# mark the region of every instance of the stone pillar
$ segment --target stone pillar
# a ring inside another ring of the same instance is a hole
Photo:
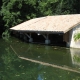
[[[70,47],[70,42],[66,42],[66,47]]]
[[[50,44],[50,40],[48,39],[46,39],[45,42],[45,44]]]
[[[26,36],[29,38],[29,42],[33,42],[33,38],[31,37],[31,33],[27,34],[26,32]]]
[[[33,42],[33,38],[29,38],[29,42]]]
[[[45,44],[50,44],[49,35],[50,34],[47,34],[45,35],[42,36],[45,38]]]

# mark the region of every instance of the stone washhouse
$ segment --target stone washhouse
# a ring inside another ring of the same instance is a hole
[[[78,48],[80,48],[80,42],[78,39],[76,42],[74,38],[75,34],[80,33],[80,14],[70,14],[66,15],[58,15],[48,16],[36,18],[29,20],[15,26],[10,28],[11,32],[13,32],[15,34],[19,33],[21,36],[21,33],[23,37],[25,35],[24,39],[25,37],[26,41],[27,39],[29,43],[30,41],[31,43],[35,41],[35,42],[38,41],[43,40],[45,44],[52,44],[52,43],[54,44],[59,42],[59,44],[63,42],[65,42],[67,47]]]

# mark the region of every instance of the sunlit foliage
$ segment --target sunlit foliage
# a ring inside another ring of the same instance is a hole
[[[76,33],[75,35],[74,33],[74,41],[79,41],[80,39],[80,33]]]

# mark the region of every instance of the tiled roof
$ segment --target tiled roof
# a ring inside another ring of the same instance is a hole
[[[61,32],[65,33],[70,30],[76,26],[80,24],[80,14],[75,14],[71,15],[63,15],[49,16],[37,18],[32,19],[22,23],[11,28],[10,27],[11,30],[26,31],[34,31],[41,32],[39,31],[48,32]]]

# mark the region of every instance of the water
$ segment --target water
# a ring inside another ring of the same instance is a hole
[[[35,44],[29,44],[21,41],[13,37],[9,38],[11,39],[4,41],[6,40],[0,39],[0,80],[80,80],[80,50],[78,49],[71,49],[62,47],[50,46]]]

